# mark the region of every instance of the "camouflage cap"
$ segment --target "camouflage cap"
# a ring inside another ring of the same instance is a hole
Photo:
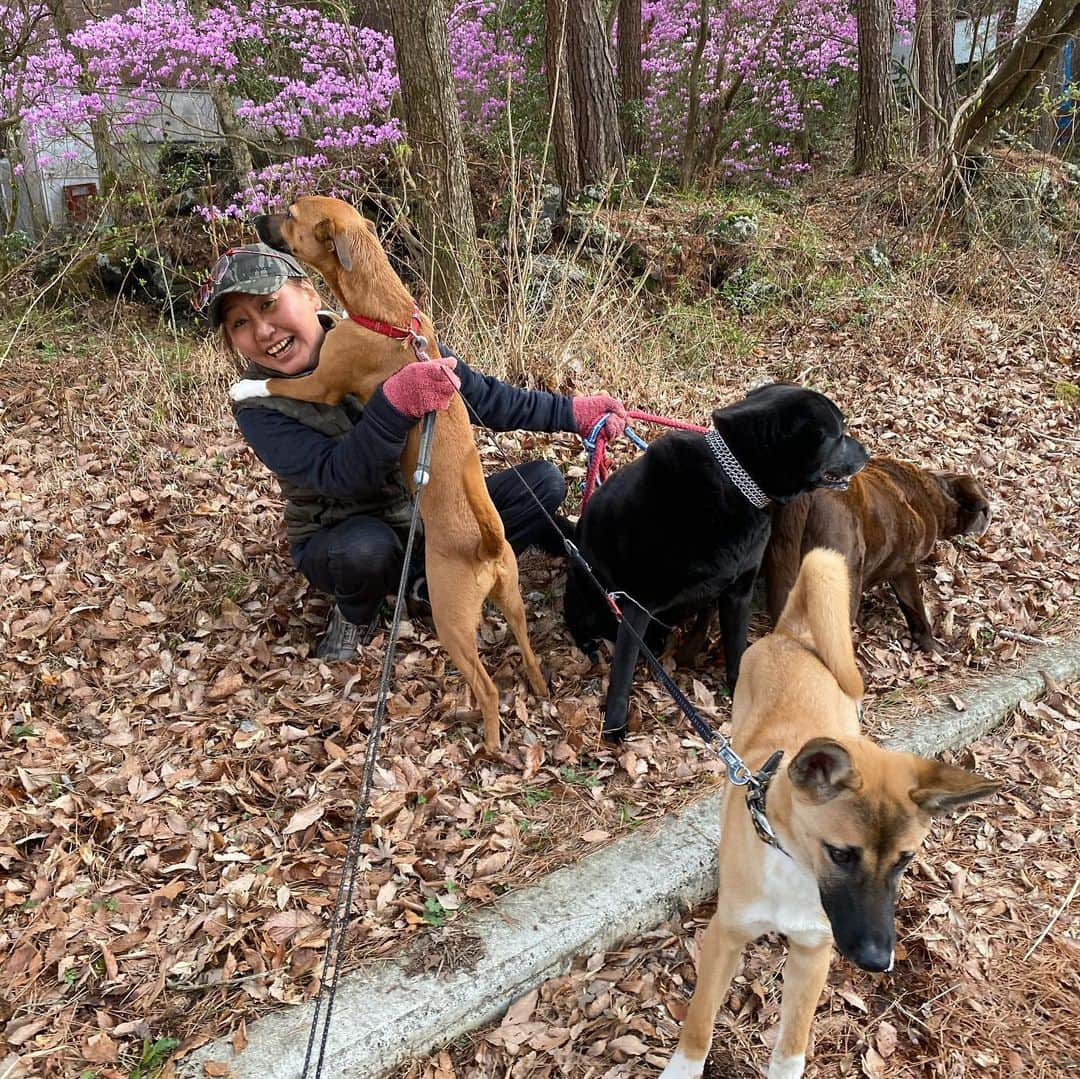
[[[261,243],[254,243],[228,250],[220,257],[200,291],[201,306],[207,306],[211,326],[215,329],[220,326],[222,301],[228,294],[237,293],[256,295],[267,295],[280,289],[289,278],[307,278],[307,273],[295,258]]]

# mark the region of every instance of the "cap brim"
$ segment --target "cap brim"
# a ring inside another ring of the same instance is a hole
[[[222,322],[221,309],[224,301],[232,294],[255,295],[268,295],[282,288],[292,275],[284,269],[280,274],[267,272],[247,279],[241,284],[226,287],[214,296],[209,305],[208,312],[212,329],[218,329]]]

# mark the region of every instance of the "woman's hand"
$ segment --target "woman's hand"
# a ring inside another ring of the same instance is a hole
[[[579,433],[583,438],[590,435],[594,426],[605,413],[610,413],[602,430],[609,440],[621,435],[626,425],[626,411],[622,401],[605,394],[574,397],[572,401],[573,416]]]
[[[455,360],[451,359],[411,362],[384,381],[382,386],[384,395],[388,401],[397,411],[410,418],[419,419],[428,412],[446,409],[454,395],[460,388],[460,379],[454,371]]]

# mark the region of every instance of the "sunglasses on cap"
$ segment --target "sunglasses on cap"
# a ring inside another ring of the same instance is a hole
[[[263,249],[258,251],[243,247],[234,247],[226,250],[219,258],[191,301],[195,311],[202,312],[212,300],[216,286],[221,283],[232,264],[233,257],[238,255],[256,259],[275,259],[284,264],[288,271],[287,276],[296,276],[299,267],[295,260],[289,256]]]

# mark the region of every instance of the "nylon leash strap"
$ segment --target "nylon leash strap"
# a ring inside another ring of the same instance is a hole
[[[405,599],[409,569],[419,514],[421,494],[430,477],[430,461],[436,413],[430,412],[423,417],[417,464],[414,474],[415,494],[396,601],[385,652],[378,695],[368,739],[359,797],[357,801],[346,850],[326,947],[326,954],[301,1076],[307,1079],[317,1037],[318,1049],[314,1064],[314,1079],[321,1078],[332,1014],[342,963],[372,783],[393,669],[394,655]]]

